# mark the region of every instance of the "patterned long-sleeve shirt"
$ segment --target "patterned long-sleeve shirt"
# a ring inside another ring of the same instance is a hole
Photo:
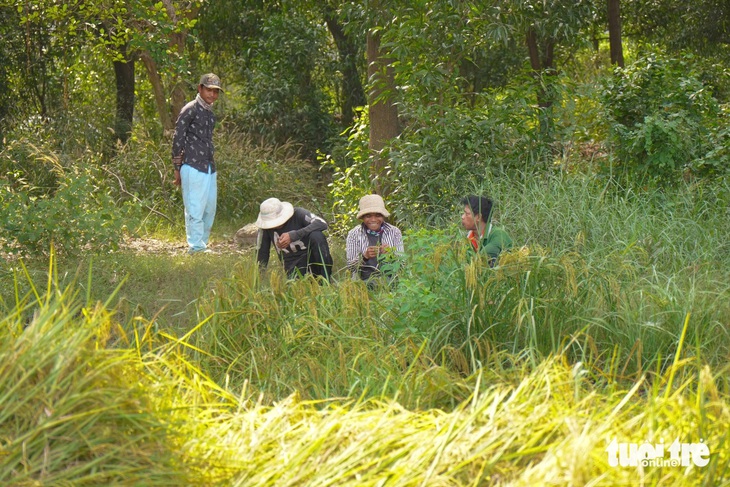
[[[346,241],[346,249],[347,265],[353,274],[353,277],[356,277],[361,267],[366,264],[363,260],[363,254],[371,244],[367,234],[363,225],[361,224],[349,231]],[[402,254],[404,249],[401,231],[396,227],[385,222],[384,221],[378,243],[380,245],[394,248],[397,254]]]
[[[213,131],[215,124],[215,117],[213,111],[205,108],[197,99],[190,102],[183,107],[177,120],[172,145],[172,158],[183,156],[182,163],[187,164],[199,171],[208,173],[209,164],[211,174],[216,171],[214,160]]]

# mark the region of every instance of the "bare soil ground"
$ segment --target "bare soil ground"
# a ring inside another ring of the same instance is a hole
[[[179,241],[169,241],[152,238],[126,237],[120,246],[123,249],[132,251],[141,254],[156,254],[179,255],[186,254],[188,246],[183,240]],[[240,254],[244,253],[245,249],[237,244],[232,240],[219,242],[212,242],[209,247],[214,253],[227,254]]]

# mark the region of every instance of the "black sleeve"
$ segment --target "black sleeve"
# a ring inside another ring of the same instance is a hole
[[[323,231],[327,230],[328,226],[325,220],[302,208],[295,208],[294,217],[297,224],[300,228],[291,232],[295,234],[293,240],[299,240],[304,238],[314,231]]]
[[[195,110],[190,106],[185,106],[179,115],[175,125],[175,129],[173,137],[172,148],[172,158],[183,155],[187,135],[187,131],[195,115]]]
[[[272,244],[271,236],[271,232],[267,230],[260,230],[261,234],[261,240],[260,245],[258,251],[257,259],[260,266],[265,267],[268,265],[270,252],[271,242]]]

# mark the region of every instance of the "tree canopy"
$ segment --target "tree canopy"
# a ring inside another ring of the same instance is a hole
[[[0,90],[0,129],[6,142],[34,126],[65,145],[100,147],[108,159],[137,132],[164,142],[182,105],[192,96],[197,78],[205,71],[219,72],[229,90],[218,106],[225,124],[268,146],[292,146],[313,163],[322,159],[335,172],[357,165],[374,177],[373,187],[384,191],[416,176],[416,187],[404,194],[427,203],[445,196],[446,187],[434,188],[434,194],[421,194],[417,188],[457,175],[462,164],[474,166],[462,175],[469,178],[511,168],[539,172],[592,147],[594,169],[608,166],[666,181],[725,172],[727,135],[722,131],[729,79],[721,64],[728,56],[728,7],[717,0],[702,0],[689,5],[673,0],[596,2],[583,0],[536,2],[521,0],[482,2],[423,0],[396,3],[351,1],[163,1],[103,2],[40,0],[12,3],[1,3]],[[658,122],[663,133],[701,132],[709,144],[693,144],[690,150],[670,148],[672,162],[653,163]],[[682,62],[691,69],[680,73],[665,72],[651,82],[652,92],[639,92],[628,80],[654,58],[665,68]],[[632,95],[651,108],[626,126],[616,108]],[[711,97],[713,110],[666,112]],[[666,102],[686,97],[679,105]],[[682,74],[677,85],[670,77]]]

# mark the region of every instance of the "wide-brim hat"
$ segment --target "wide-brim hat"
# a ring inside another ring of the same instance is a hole
[[[287,202],[283,202],[276,198],[270,198],[261,203],[260,207],[260,211],[256,222],[256,226],[262,229],[270,229],[278,227],[282,225],[292,217],[294,213],[294,209],[292,204]]]
[[[224,91],[222,87],[220,78],[216,74],[212,73],[209,73],[202,75],[199,84],[204,86],[207,88],[217,89],[223,93]]]
[[[357,215],[358,220],[367,214],[372,213],[382,214],[385,217],[389,217],[390,213],[385,208],[384,202],[381,196],[376,194],[368,195],[362,197],[359,202],[359,211]]]

